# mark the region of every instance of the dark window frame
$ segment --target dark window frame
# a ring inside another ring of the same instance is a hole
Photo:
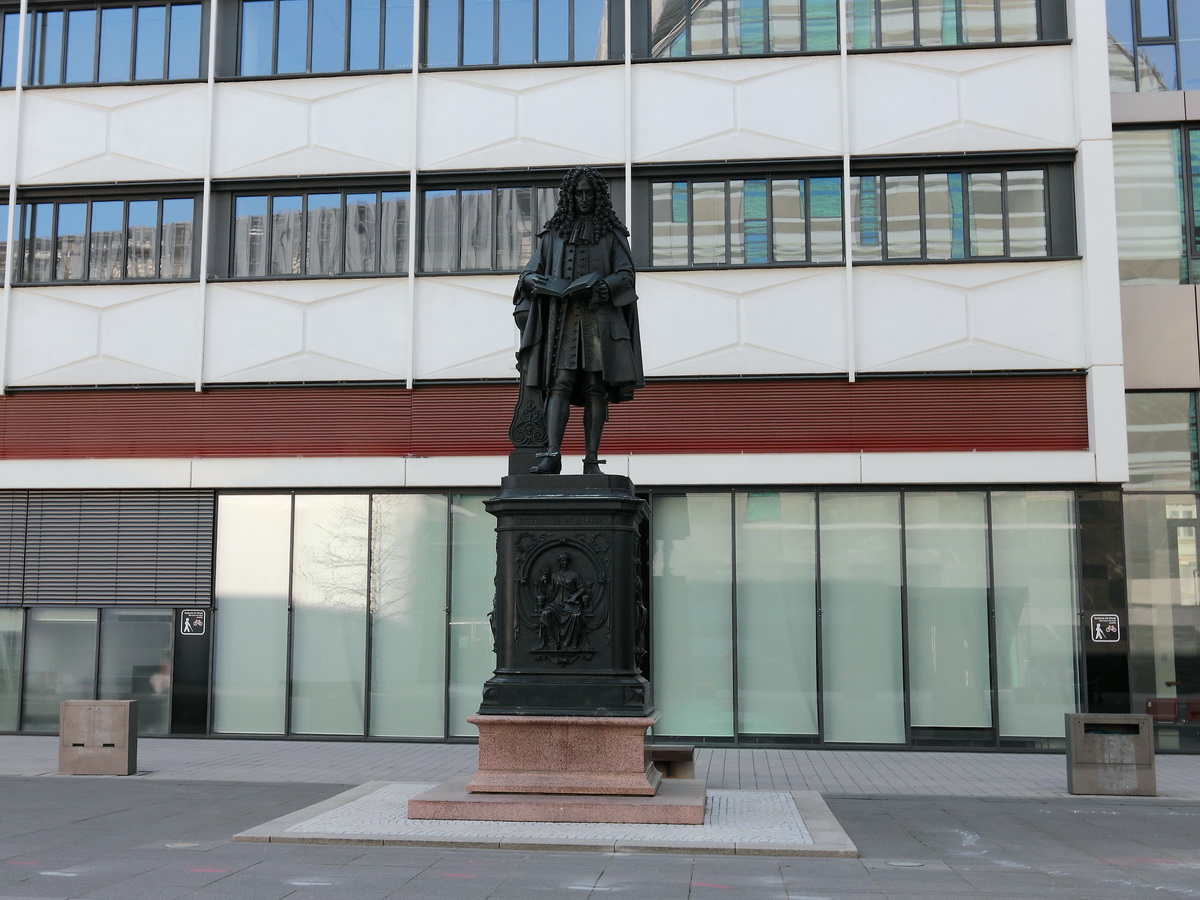
[[[202,193],[200,185],[185,182],[169,185],[124,185],[119,191],[90,188],[27,189],[18,191],[15,224],[13,287],[35,287],[43,285],[100,285],[117,284],[188,283],[199,281],[199,238],[202,226]],[[92,279],[92,222],[93,204],[99,202],[122,202],[120,261],[121,278]],[[191,232],[192,244],[189,275],[165,278],[161,273],[163,242],[163,203],[172,200],[189,200],[192,204]],[[156,275],[151,277],[129,277],[129,205],[140,201],[157,201],[154,247]],[[86,277],[67,279],[58,277],[58,233],[59,209],[64,204],[86,204],[85,225],[82,234],[83,248],[82,267]],[[34,245],[25,236],[33,206],[52,204],[51,247],[51,277],[44,279],[30,278]]]
[[[408,278],[408,245],[414,238],[414,201],[406,174],[400,177],[348,180],[344,178],[322,182],[311,180],[280,182],[279,180],[215,184],[212,195],[208,269],[208,281],[243,282],[289,280],[392,278]],[[375,193],[377,211],[382,209],[382,196],[387,193],[402,193],[406,195],[407,235],[397,271],[379,271],[382,265],[382,237],[383,215],[376,215],[374,261],[376,272],[346,272],[346,195]],[[308,196],[316,194],[341,194],[341,272],[307,273]],[[267,202],[265,243],[267,249],[266,274],[234,275],[236,261],[236,202],[243,197],[264,197]],[[302,224],[300,272],[271,273],[272,225],[272,198],[300,196]]]

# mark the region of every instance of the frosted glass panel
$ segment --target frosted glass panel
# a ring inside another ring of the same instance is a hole
[[[663,712],[654,729],[657,734],[699,736],[729,736],[733,734],[733,687],[731,641],[732,613],[732,579],[730,494],[695,494],[655,497],[653,515],[652,669],[655,705]]]
[[[476,736],[477,730],[466,722],[466,717],[477,713],[482,699],[483,683],[494,674],[496,662],[488,616],[492,606],[496,560],[495,519],[482,506],[486,495],[453,495],[451,502],[452,532],[451,611],[450,634],[451,658],[450,691],[450,734]]]
[[[1077,710],[1077,675],[1075,669],[1075,531],[1072,496],[1069,492],[994,492],[992,504],[999,712],[999,726],[1003,736],[1056,737],[1064,736],[1064,714]]]
[[[138,700],[138,733],[144,735],[168,734],[170,725],[172,643],[175,615],[173,610],[139,609],[135,610],[103,609],[102,615],[99,700]]]
[[[909,493],[905,495],[905,518],[911,722],[913,726],[941,727],[989,727],[991,723],[990,679],[987,607],[987,545],[985,494],[984,493]]]
[[[21,727],[25,731],[57,732],[59,727],[60,701],[95,699],[95,677],[97,609],[55,608],[36,608],[29,611],[25,666],[24,700]]]
[[[822,671],[823,675],[825,740],[832,742],[903,743],[904,738],[901,618],[899,496],[890,493],[822,494],[820,498]]]
[[[447,505],[446,495],[392,494],[374,496],[372,508],[371,602],[372,614],[372,674],[370,731],[372,735],[442,737],[444,728],[446,541]]]
[[[16,731],[18,726],[19,692],[23,610],[16,608],[0,609],[0,731]]]
[[[302,495],[295,498],[293,562],[293,648],[291,698],[291,730],[296,733],[321,734],[363,734],[364,705],[369,497],[365,495]]]
[[[287,654],[289,553],[291,497],[226,495],[218,497],[215,587],[217,609],[213,684],[214,730],[219,733],[247,733],[280,734],[284,733]]]
[[[810,493],[739,493],[736,497],[737,612],[739,732],[751,734],[816,734],[818,728],[816,694],[816,560],[815,497]]]

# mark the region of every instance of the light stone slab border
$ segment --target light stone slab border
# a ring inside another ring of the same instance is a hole
[[[437,832],[439,823],[428,820],[430,826],[420,834],[378,833],[347,834],[292,830],[392,786],[396,782],[372,781],[338,794],[326,800],[234,835],[233,841],[374,846],[424,846],[527,850],[570,850],[600,852],[668,852],[707,855],[767,855],[776,856],[858,858],[859,852],[817,791],[789,791],[810,842],[781,834],[777,840],[721,840],[712,825],[638,827],[663,832],[663,836],[615,839],[598,834],[594,839],[585,835],[590,830],[610,829],[615,826],[576,824],[577,836],[559,839],[531,833],[530,827],[552,823],[488,822],[477,823],[486,834],[470,835]],[[757,791],[724,791],[742,801],[752,802]],[[678,829],[695,829],[695,836],[684,840],[675,839]],[[423,784],[420,789],[434,786]]]

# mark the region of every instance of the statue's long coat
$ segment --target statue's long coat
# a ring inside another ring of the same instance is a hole
[[[644,385],[632,258],[628,242],[623,235],[611,231],[588,246],[590,260],[586,267],[575,266],[575,270],[595,272],[608,284],[610,301],[584,310],[584,316],[595,316],[601,339],[602,377],[608,389],[609,403],[632,399],[634,390]],[[519,325],[526,314],[518,357],[518,368],[526,385],[542,392],[548,391],[553,373],[547,357],[554,342],[556,324],[549,321],[551,298],[542,295],[532,296],[523,287],[526,274],[538,274],[566,278],[566,241],[553,230],[539,233],[531,259],[522,271],[514,298],[514,313]],[[575,405],[583,405],[582,380],[577,378],[571,401]]]

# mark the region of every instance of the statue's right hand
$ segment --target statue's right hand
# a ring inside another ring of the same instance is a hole
[[[524,277],[524,285],[527,290],[536,290],[545,288],[548,284],[549,280],[547,276],[542,274],[532,273]]]

